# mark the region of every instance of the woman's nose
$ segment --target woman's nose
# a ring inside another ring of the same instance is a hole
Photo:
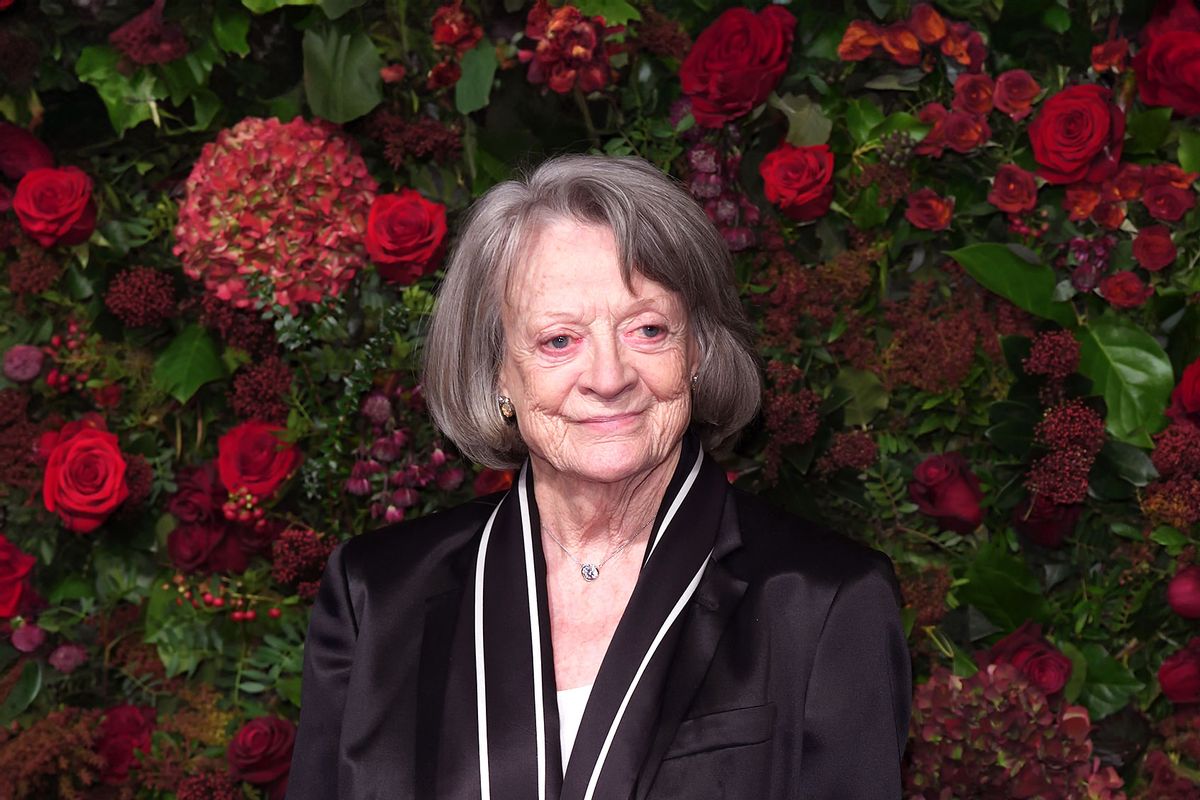
[[[636,373],[625,351],[615,339],[608,337],[598,337],[593,340],[588,365],[581,377],[581,388],[605,398],[617,397],[636,383]]]

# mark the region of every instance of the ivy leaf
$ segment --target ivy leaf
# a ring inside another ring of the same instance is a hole
[[[490,94],[497,66],[494,43],[485,38],[463,56],[461,63],[462,75],[455,87],[455,100],[456,108],[460,113],[465,114],[485,108],[490,101]]]
[[[93,46],[84,48],[76,62],[76,75],[81,81],[94,87],[105,105],[113,128],[120,137],[125,131],[149,119],[157,120],[156,102],[166,96],[165,87],[160,87],[154,76],[144,69],[139,69],[128,77],[119,71],[120,54],[110,46]]]
[[[306,30],[303,40],[304,84],[309,106],[316,115],[336,123],[344,123],[367,114],[382,101],[382,83],[379,73],[383,63],[372,41],[364,32],[343,33],[331,28],[322,32],[315,29]]]
[[[153,382],[161,390],[168,393],[181,403],[187,403],[200,387],[206,383],[225,377],[226,371],[212,339],[202,326],[193,324],[180,333],[158,358],[153,374]]]
[[[784,113],[788,120],[788,132],[785,141],[796,147],[820,145],[828,142],[833,123],[824,113],[820,105],[814,102],[806,95],[797,95],[793,93],[787,93],[781,97],[773,94],[768,99],[768,104]]]
[[[834,382],[835,387],[845,390],[848,395],[848,399],[844,406],[844,421],[847,426],[857,426],[867,424],[881,411],[889,406],[889,395],[879,378],[872,372],[846,367],[839,372]]]
[[[1087,674],[1080,692],[1079,698],[1088,709],[1094,722],[1112,714],[1126,706],[1135,693],[1144,688],[1144,684],[1137,680],[1125,666],[1111,656],[1101,644],[1089,643],[1080,648],[1087,662]]]
[[[32,704],[40,692],[42,685],[42,669],[40,661],[32,660],[26,662],[16,683],[9,691],[8,695],[0,706],[0,725],[7,727]]]
[[[1093,391],[1103,396],[1107,405],[1106,429],[1118,440],[1143,448],[1153,447],[1149,434],[1159,430],[1165,421],[1163,413],[1174,385],[1173,371],[1167,355],[1152,336],[1132,323],[1114,315],[1099,318],[1080,329],[1081,352],[1079,372],[1092,381]]]
[[[249,54],[250,50],[247,38],[250,25],[250,18],[242,9],[227,3],[220,3],[216,9],[213,19],[213,32],[217,45],[223,50],[243,57]]]
[[[991,539],[980,548],[968,566],[965,575],[967,583],[957,591],[958,600],[975,606],[993,622],[1007,629],[1015,629],[1028,619],[1040,620],[1044,614],[1044,599],[1041,585],[1022,559],[1009,551],[1005,537],[998,536]]]
[[[606,24],[612,26],[625,24],[632,20],[640,20],[641,16],[637,9],[624,0],[582,0],[576,5],[584,16],[601,16]]]
[[[1055,321],[1066,328],[1074,328],[1077,324],[1074,312],[1069,304],[1053,301],[1056,279],[1052,268],[1039,263],[1032,263],[1016,254],[1006,245],[995,243],[978,243],[947,253],[984,287],[1004,297],[1023,309],[1038,316]]]
[[[875,103],[865,98],[850,100],[846,113],[846,121],[847,127],[852,137],[857,144],[862,144],[868,141],[871,133],[885,118],[883,113]]]

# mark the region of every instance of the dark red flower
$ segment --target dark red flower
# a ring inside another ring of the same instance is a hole
[[[1200,358],[1186,367],[1178,384],[1172,392],[1167,414],[1171,419],[1177,422],[1189,421],[1200,425]]]
[[[20,612],[23,600],[29,591],[28,577],[36,563],[36,559],[17,548],[4,534],[0,532],[0,620],[11,618]]]
[[[7,122],[0,122],[0,173],[11,180],[19,180],[29,171],[39,168],[50,168],[54,166],[54,158],[48,147],[25,129]]]
[[[1043,547],[1052,548],[1061,547],[1067,537],[1073,533],[1083,509],[1083,503],[1059,504],[1042,495],[1033,495],[1014,507],[1011,519],[1014,528],[1033,542]]]
[[[188,52],[188,43],[182,27],[176,23],[168,23],[163,19],[164,0],[154,0],[150,7],[124,24],[109,35],[109,42],[128,60],[138,65],[164,64],[185,56]]]
[[[942,156],[946,144],[944,130],[946,118],[948,114],[947,109],[939,103],[934,102],[925,105],[918,113],[918,119],[923,123],[932,126],[927,134],[916,146],[914,152],[919,155],[925,155],[937,158]]]
[[[1044,103],[1029,127],[1029,136],[1039,175],[1054,184],[1066,184],[1086,180],[1097,184],[1115,174],[1119,164],[1125,130],[1125,114],[1113,103],[1110,89],[1089,84],[1071,86],[1059,92]]]
[[[1140,98],[1146,105],[1169,106],[1182,116],[1200,114],[1200,14],[1192,0],[1165,0],[1143,30],[1141,36],[1141,47],[1133,60]]]
[[[228,493],[220,483],[214,462],[208,461],[200,465],[181,469],[176,478],[177,491],[168,499],[167,506],[168,511],[182,522],[189,523],[220,518],[221,506],[227,498]]]
[[[1193,703],[1200,702],[1200,637],[1192,637],[1185,647],[1165,659],[1158,670],[1158,679],[1164,695],[1173,703]]]
[[[986,651],[977,654],[976,661],[982,666],[993,664],[1010,664],[1015,667],[1048,696],[1061,691],[1069,679],[1072,671],[1072,662],[1043,637],[1040,625],[1027,620],[1019,628],[997,642]]]
[[[1154,294],[1153,288],[1147,285],[1138,274],[1131,271],[1120,271],[1101,280],[1099,287],[1100,294],[1112,305],[1117,308],[1134,308],[1140,306]]]
[[[908,485],[909,494],[922,513],[934,518],[943,528],[966,534],[976,529],[983,520],[983,511],[980,505],[983,495],[977,478],[971,471],[965,459],[960,453],[953,452],[940,455],[930,456],[920,463],[914,472],[914,478]]]
[[[1092,69],[1099,74],[1108,71],[1119,73],[1124,71],[1129,50],[1129,42],[1122,37],[1094,45],[1091,51]]]
[[[799,221],[813,220],[828,212],[834,191],[832,183],[834,159],[832,152],[826,144],[799,147],[783,142],[764,157],[758,169],[764,183],[764,193],[768,201],[777,205],[784,214]]]
[[[1071,332],[1064,330],[1057,330],[1037,334],[1033,341],[1029,356],[1022,362],[1026,372],[1061,379],[1068,377],[1078,369],[1080,353],[1080,345]]]
[[[914,33],[923,44],[932,45],[940,43],[946,36],[949,29],[945,20],[933,6],[927,3],[918,3],[913,7],[910,15],[909,24]]]
[[[58,244],[76,245],[86,241],[92,234],[96,221],[96,207],[92,197],[92,179],[78,168],[69,166],[58,168],[32,168],[21,178],[13,199],[13,208],[24,231],[45,248]]]
[[[952,219],[955,202],[953,197],[943,198],[931,189],[926,187],[908,195],[906,199],[906,208],[904,216],[913,226],[920,229],[936,231],[944,230],[948,228]]]
[[[1172,263],[1177,258],[1177,249],[1171,237],[1170,229],[1162,225],[1153,225],[1142,228],[1135,237],[1132,250],[1134,259],[1144,268],[1150,271],[1158,271]]]
[[[951,106],[956,110],[979,115],[985,115],[992,110],[995,85],[990,77],[982,73],[961,73],[955,82],[954,91],[955,95]]]
[[[1169,183],[1156,183],[1145,187],[1142,198],[1143,203],[1150,216],[1156,219],[1168,221],[1178,221],[1196,205],[1196,194],[1191,188],[1180,188]]]
[[[894,62],[903,66],[915,66],[921,62],[921,42],[906,22],[896,22],[883,29],[881,39],[881,46]]]
[[[483,468],[473,481],[473,490],[476,496],[484,495],[499,491],[506,491],[511,487],[513,480],[513,472],[508,470],[497,470],[489,468]]]
[[[959,153],[967,153],[985,144],[990,137],[991,131],[985,117],[975,114],[959,111],[950,111],[941,124],[942,134],[946,146]]]
[[[585,93],[600,91],[616,79],[616,72],[610,61],[610,56],[616,54],[620,48],[607,41],[608,34],[617,30],[606,28],[603,18],[598,16],[586,17],[577,7],[568,4],[555,9],[550,8],[546,0],[537,0],[527,19],[525,33],[528,38],[537,43],[535,49],[519,51],[520,60],[529,63],[528,79],[531,83],[548,85],[550,89],[561,94],[569,93],[577,86]]]
[[[462,0],[456,0],[437,8],[432,17],[432,39],[435,46],[453,49],[459,57],[472,48],[483,38],[483,30],[469,11],[463,9]]]
[[[978,72],[982,67],[987,52],[980,33],[964,22],[957,22],[951,24],[944,39],[940,43],[940,48],[942,53],[965,67],[970,72]]]
[[[990,203],[1002,211],[1009,213],[1018,213],[1032,210],[1036,207],[1038,190],[1035,175],[1013,164],[1005,164],[998,169],[987,198]]]
[[[447,230],[445,208],[441,203],[427,200],[414,190],[405,189],[398,193],[377,196],[371,207],[367,227],[366,247],[381,275],[389,282],[407,285],[432,272],[438,266],[443,250]]]
[[[276,435],[284,431],[283,427],[256,421],[248,421],[235,427],[219,438],[218,445],[218,472],[221,482],[231,494],[244,488],[257,498],[269,498],[300,464],[301,454],[295,446],[284,442]]]
[[[290,721],[276,717],[263,716],[252,719],[239,729],[227,747],[227,758],[233,778],[264,787],[272,800],[281,800],[286,793],[287,783],[295,737],[295,726]]]
[[[1168,603],[1174,612],[1183,617],[1190,619],[1200,619],[1200,566],[1190,565],[1179,570],[1172,578],[1168,584],[1166,594]]]
[[[39,445],[40,451],[48,457],[43,478],[43,503],[47,510],[58,515],[67,529],[77,533],[91,532],[101,525],[129,495],[125,478],[127,463],[120,449],[116,435],[108,432],[102,418],[90,413],[79,421],[65,425],[59,432],[44,435]]]
[[[1032,103],[1041,91],[1041,87],[1026,70],[1017,69],[1007,71],[999,75],[996,81],[993,96],[995,108],[1006,114],[1016,122],[1032,113]]]
[[[173,565],[182,572],[189,573],[209,571],[209,558],[225,537],[226,525],[224,521],[213,520],[186,524],[179,526],[169,533],[167,539],[167,551]]]
[[[134,267],[120,272],[113,279],[105,293],[105,306],[128,327],[153,327],[173,317],[176,312],[176,298],[174,281],[169,273],[149,267]]]
[[[849,24],[837,49],[839,58],[844,61],[860,61],[870,57],[881,43],[882,29],[875,23],[865,20],[854,20]]]
[[[126,782],[130,769],[135,766],[135,751],[149,754],[151,733],[155,726],[156,712],[154,708],[125,704],[108,709],[100,726],[96,749],[106,762],[99,778],[106,784],[119,785]]]
[[[453,86],[461,79],[462,72],[460,64],[452,58],[446,58],[430,69],[427,77],[426,86],[430,91]]]
[[[702,127],[717,127],[746,114],[765,101],[785,72],[791,53],[796,21],[792,14],[779,5],[768,5],[762,12],[756,13],[739,6],[726,10],[699,35],[680,68],[682,92],[691,99],[693,117]]]

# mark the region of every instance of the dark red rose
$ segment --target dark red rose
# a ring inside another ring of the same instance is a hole
[[[693,117],[702,127],[718,127],[749,112],[764,101],[785,73],[791,54],[796,19],[792,14],[779,5],[770,5],[757,14],[743,7],[730,8],[724,12],[698,36],[679,69],[682,92],[691,99]]]
[[[1117,308],[1134,308],[1140,306],[1154,294],[1153,288],[1145,284],[1141,277],[1131,271],[1120,271],[1101,280],[1099,287],[1100,294],[1112,305]]]
[[[478,496],[500,491],[506,491],[511,487],[513,480],[513,472],[506,470],[497,470],[489,468],[483,468],[474,480],[473,485],[474,494]]]
[[[923,44],[931,45],[940,43],[946,36],[948,32],[948,26],[944,18],[929,3],[919,3],[913,7],[910,17],[909,24],[914,33]]]
[[[933,102],[926,105],[918,112],[918,119],[923,123],[932,126],[927,134],[916,146],[915,150],[916,154],[940,158],[943,154],[945,145],[944,124],[949,111],[939,103]]]
[[[155,727],[156,713],[153,708],[125,704],[108,709],[100,726],[97,739],[96,751],[106,761],[100,777],[105,784],[116,785],[125,783],[130,769],[135,766],[135,750],[148,754],[151,744],[151,733]]]
[[[940,46],[942,53],[965,67],[968,72],[977,72],[981,70],[987,51],[980,34],[967,23],[963,22],[958,22],[950,25],[945,38],[941,41]]]
[[[1184,189],[1168,183],[1157,183],[1145,187],[1142,197],[1142,201],[1149,214],[1156,219],[1170,221],[1178,221],[1196,205],[1196,195],[1190,188]]]
[[[959,153],[967,153],[985,144],[991,135],[990,127],[983,116],[960,111],[950,111],[942,122],[942,133],[947,147]]]
[[[0,620],[11,618],[19,613],[22,606],[22,601],[29,590],[28,585],[29,576],[36,562],[35,558],[21,551],[0,532]]]
[[[432,38],[434,45],[452,49],[460,56],[473,48],[483,38],[483,29],[469,12],[463,8],[462,0],[455,0],[436,9],[432,17]]]
[[[1168,603],[1172,609],[1181,616],[1190,619],[1200,619],[1200,566],[1190,565],[1179,570],[1172,578],[1168,585],[1166,594]]]
[[[1027,620],[1016,630],[999,641],[986,651],[977,654],[976,659],[981,666],[992,664],[1010,664],[1015,667],[1048,696],[1053,695],[1062,690],[1068,681],[1072,671],[1072,662],[1042,636],[1041,625]]]
[[[39,448],[48,458],[43,477],[43,502],[47,510],[58,515],[66,528],[77,533],[87,533],[98,528],[129,495],[125,478],[127,463],[120,450],[116,435],[106,431],[102,418],[90,414],[82,423],[67,423],[60,432],[42,436]]]
[[[87,240],[94,229],[96,220],[96,209],[92,196],[92,182],[89,176],[76,167],[47,168],[33,168],[21,178],[13,199],[13,208],[24,231],[42,246],[49,247],[56,244],[77,245]]]
[[[208,571],[209,557],[225,536],[225,524],[217,521],[205,521],[179,526],[169,533],[167,539],[167,550],[173,564],[183,572],[188,573]]]
[[[427,76],[426,86],[430,91],[455,85],[460,80],[462,73],[460,64],[450,56],[431,68]]]
[[[1141,229],[1135,237],[1132,250],[1134,259],[1144,268],[1150,271],[1158,271],[1172,263],[1177,258],[1177,249],[1171,237],[1170,229],[1162,225],[1151,225]]]
[[[1200,424],[1200,358],[1185,367],[1180,381],[1171,394],[1170,403],[1166,413],[1174,421],[1180,423],[1188,421]]]
[[[1126,208],[1124,203],[1110,202],[1101,202],[1093,209],[1091,217],[1096,223],[1111,230],[1117,230],[1126,219]]]
[[[1013,164],[1005,164],[998,169],[987,198],[990,203],[1002,211],[1009,213],[1016,213],[1033,210],[1036,206],[1038,189],[1035,176],[1031,173]]]
[[[1038,174],[1050,183],[1064,184],[1087,180],[1096,184],[1115,174],[1119,164],[1125,129],[1125,115],[1112,101],[1110,89],[1089,84],[1068,87],[1044,102],[1029,128],[1029,136],[1035,159],[1039,165]]]
[[[965,534],[974,530],[982,522],[983,514],[980,502],[983,496],[977,478],[970,470],[963,456],[955,451],[941,455],[930,456],[918,465],[914,473],[914,479],[908,486],[910,496],[923,514],[934,518],[943,528]]]
[[[1068,213],[1068,218],[1073,221],[1081,221],[1089,218],[1100,202],[1101,196],[1098,187],[1090,184],[1078,184],[1067,187],[1064,198],[1064,208]]]
[[[4,213],[12,209],[13,192],[11,188],[0,183],[0,213]],[[6,234],[7,238],[10,234]]]
[[[874,23],[866,20],[855,20],[849,24],[837,49],[839,58],[844,61],[860,61],[870,57],[881,43],[882,29]]]
[[[954,88],[955,95],[951,106],[956,110],[978,115],[985,115],[991,111],[993,106],[994,83],[990,77],[982,73],[961,73],[956,81]]]
[[[301,454],[295,446],[283,442],[277,435],[285,430],[280,426],[253,420],[237,425],[218,440],[218,472],[221,482],[231,494],[245,488],[257,498],[270,497],[300,464]]]
[[[189,48],[187,39],[182,26],[175,22],[169,22],[164,19],[165,0],[153,0],[152,5],[116,29],[109,36],[109,43],[130,62],[141,65],[165,64],[188,55]]]
[[[944,230],[949,227],[952,217],[955,203],[954,198],[944,198],[940,196],[930,188],[923,188],[915,192],[909,194],[906,199],[907,207],[905,213],[905,217],[911,224],[920,229],[937,231]]]
[[[1032,112],[1032,103],[1041,91],[1041,87],[1026,70],[1017,69],[1007,71],[999,75],[996,81],[993,96],[995,108],[1006,114],[1015,121],[1023,119]]]
[[[1011,519],[1014,529],[1039,546],[1050,548],[1059,548],[1068,536],[1073,533],[1083,509],[1083,503],[1065,504],[1056,503],[1043,495],[1034,495],[1014,507]]]
[[[1174,703],[1191,703],[1200,702],[1200,637],[1192,637],[1184,648],[1165,659],[1158,671],[1158,679],[1164,695]]]
[[[295,737],[295,726],[290,721],[276,717],[263,716],[250,720],[237,731],[227,748],[227,758],[231,773],[235,779],[265,787],[273,800],[282,800],[285,793]]]
[[[189,523],[218,518],[228,494],[220,482],[215,464],[210,461],[197,466],[181,469],[176,478],[177,491],[168,499],[167,510],[182,522]]]
[[[832,182],[834,167],[834,157],[828,145],[818,145],[798,147],[784,142],[764,157],[758,169],[764,183],[764,193],[767,200],[778,206],[785,215],[800,221],[812,220],[826,214],[832,200],[834,189]]]
[[[921,62],[921,47],[920,42],[916,35],[905,22],[896,22],[884,29],[881,38],[881,45],[886,53],[898,64],[905,66],[915,66]]]
[[[1093,70],[1098,74],[1108,71],[1119,73],[1124,71],[1129,50],[1129,42],[1122,37],[1095,45],[1091,51],[1091,58]]]
[[[405,189],[398,193],[377,196],[372,204],[367,225],[366,246],[381,275],[389,282],[407,285],[436,269],[441,258],[447,230],[445,208],[442,204],[427,200],[414,190]]]
[[[1147,105],[1170,107],[1183,116],[1200,114],[1200,12],[1191,0],[1167,0],[1143,30],[1141,37],[1141,47],[1133,60],[1140,98]]]
[[[47,146],[23,128],[6,122],[0,122],[0,173],[11,180],[19,180],[31,170],[39,168],[51,168],[54,164],[53,155]]]

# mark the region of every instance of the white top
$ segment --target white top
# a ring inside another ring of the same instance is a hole
[[[593,684],[583,686],[566,690],[557,691],[557,700],[559,712],[560,732],[560,741],[562,756],[562,767],[565,774],[570,755]]]

